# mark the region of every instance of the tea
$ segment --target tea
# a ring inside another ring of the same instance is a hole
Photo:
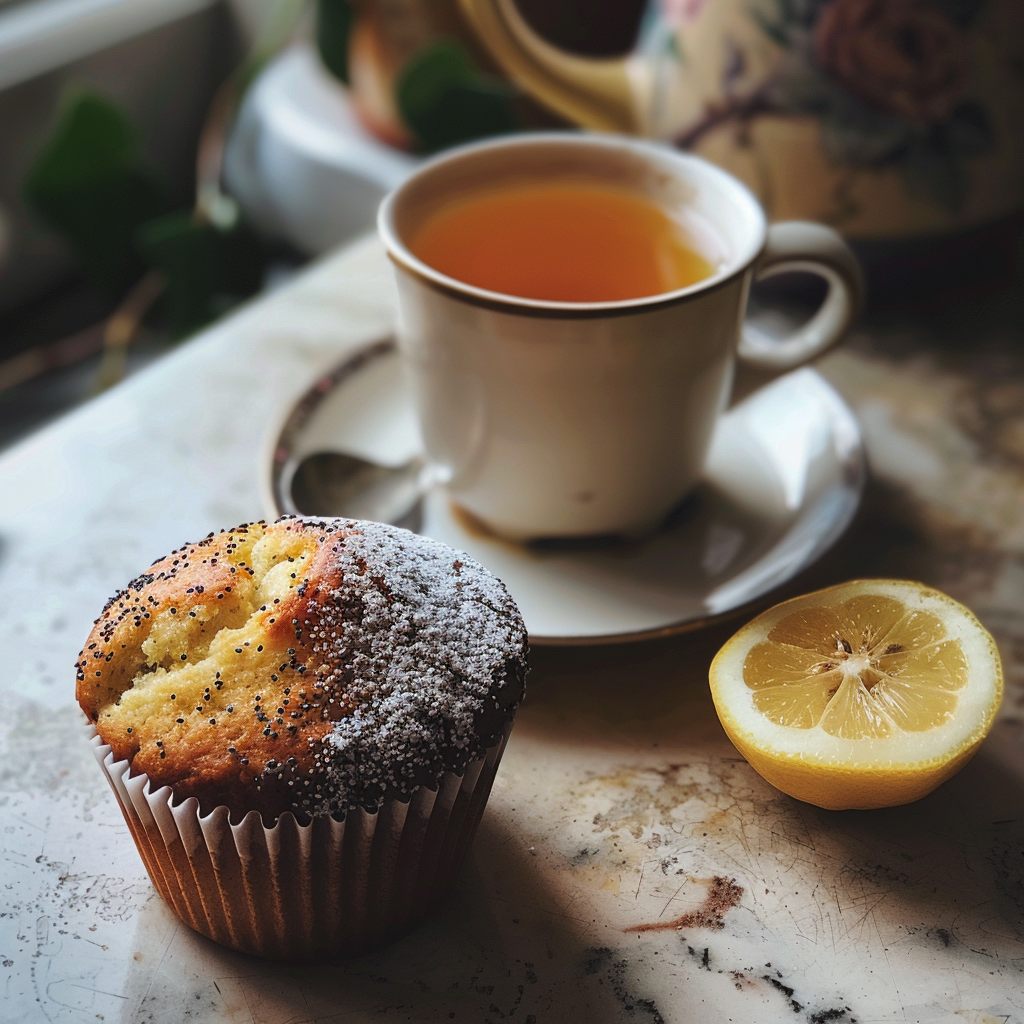
[[[623,188],[586,182],[565,182],[546,184],[526,184],[471,196],[452,202],[429,217],[408,242],[413,253],[432,268],[469,285],[512,296],[542,300],[580,303],[620,301],[660,294],[691,285],[713,274],[712,264],[689,246],[684,228],[652,202]]]

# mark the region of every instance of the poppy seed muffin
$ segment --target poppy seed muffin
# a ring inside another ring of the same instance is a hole
[[[203,814],[226,805],[234,822],[254,809],[268,826],[287,810],[300,822],[361,809],[373,812],[390,798],[407,799],[419,787],[435,788],[445,772],[459,772],[497,741],[512,719],[523,694],[527,645],[522,617],[501,582],[473,560],[436,541],[380,523],[296,518],[238,526],[171,553],[113,597],[97,620],[77,663],[77,700],[116,760],[129,761],[132,775],[146,774],[153,788],[170,785],[176,801],[195,796]]]

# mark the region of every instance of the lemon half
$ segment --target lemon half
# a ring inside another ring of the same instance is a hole
[[[722,725],[735,746],[769,783],[791,796],[830,809],[875,808],[905,804],[926,795],[968,762],[989,730],[1003,695],[1002,667],[994,639],[969,610],[945,594],[915,582],[860,579],[784,602],[759,615],[731,638],[717,654],[710,668],[711,693]]]

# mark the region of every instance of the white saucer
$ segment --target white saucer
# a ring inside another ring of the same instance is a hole
[[[454,512],[446,492],[439,487],[424,500],[421,532],[469,553],[503,580],[522,611],[533,644],[594,644],[638,640],[697,628],[755,601],[814,562],[845,531],[858,507],[866,474],[858,424],[841,398],[819,374],[806,367],[780,378],[734,407],[722,418],[713,442],[703,483],[663,531],[641,542],[612,545],[515,545],[476,531]],[[410,386],[392,341],[385,340],[367,348],[315,384],[290,413],[278,435],[265,481],[265,500],[272,517],[295,509],[281,490],[298,460],[316,451],[341,451],[389,466],[402,465],[422,450]]]

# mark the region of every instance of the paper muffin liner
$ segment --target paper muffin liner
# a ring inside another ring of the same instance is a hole
[[[194,796],[175,804],[170,785],[151,792],[147,774],[131,775],[129,761],[117,759],[92,726],[88,725],[91,747],[116,797],[153,884],[171,910],[188,926],[225,946],[262,957],[283,960],[331,960],[355,954],[403,933],[424,917],[445,892],[471,845],[512,726],[509,722],[499,740],[460,774],[446,772],[435,790],[419,787],[409,800],[389,799],[376,812],[349,811],[342,821],[326,816],[301,825],[289,811],[266,828],[259,813],[251,810],[238,824],[232,824],[224,805],[203,816]]]

